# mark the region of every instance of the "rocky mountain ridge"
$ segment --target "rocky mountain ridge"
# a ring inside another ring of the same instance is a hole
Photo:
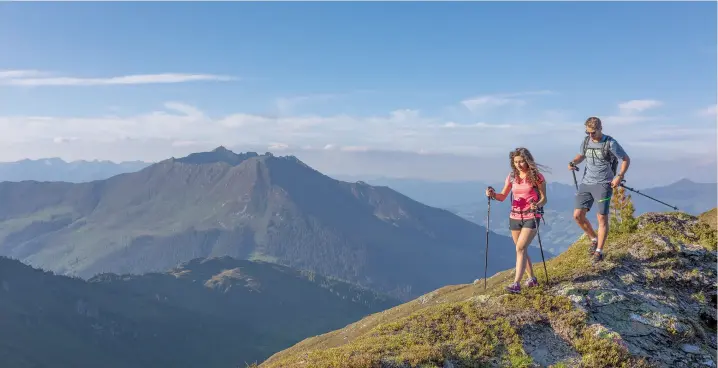
[[[372,315],[338,330],[307,339],[263,362],[259,367],[403,367],[620,367],[716,367],[716,219],[714,210],[698,217],[682,213],[648,213],[639,217],[635,231],[611,234],[603,262],[593,265],[589,259],[587,239],[581,238],[566,251],[547,263],[549,284],[540,264],[534,264],[541,287],[525,289],[518,295],[507,294],[503,289],[513,278],[513,270],[500,272],[488,280],[488,290],[483,290],[483,282],[445,286],[409,302]]]

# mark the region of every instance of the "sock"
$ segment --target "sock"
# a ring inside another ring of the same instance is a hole
[[[597,242],[597,238],[593,238],[592,237],[591,242]]]
[[[595,251],[595,252],[602,253],[602,249],[598,249],[598,247]]]

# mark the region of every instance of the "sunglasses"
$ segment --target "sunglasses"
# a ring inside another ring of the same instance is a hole
[[[598,133],[598,131],[588,132],[590,131],[585,131],[586,135],[593,135]]]

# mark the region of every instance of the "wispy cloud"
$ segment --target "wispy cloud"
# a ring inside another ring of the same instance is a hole
[[[166,102],[162,109],[136,115],[84,117],[20,116],[0,116],[0,143],[12,146],[31,143],[54,142],[62,145],[121,144],[129,139],[133,142],[162,140],[172,142],[173,147],[192,149],[216,145],[265,147],[271,151],[280,150],[284,151],[306,147],[344,151],[396,151],[417,153],[475,155],[500,154],[510,147],[527,144],[540,150],[557,150],[568,149],[583,136],[581,124],[577,122],[535,119],[535,114],[525,120],[520,119],[473,122],[425,115],[415,109],[401,109],[378,115],[361,116],[343,115],[302,115],[274,116],[239,112],[216,117],[211,116],[195,106],[179,102]],[[617,138],[629,147],[634,142],[659,142],[668,147],[687,145],[687,139],[674,140],[678,136],[691,138],[692,152],[708,150],[715,143],[707,139],[706,131],[696,132],[685,127],[660,126],[660,134],[647,135],[638,125],[626,125]],[[638,121],[642,116],[619,116],[622,120],[608,120],[613,124],[630,120]],[[544,140],[535,141],[538,134],[551,137],[550,143]]]
[[[378,115],[361,116],[341,115],[301,115],[275,116],[244,113],[240,112],[217,117],[210,116],[197,107],[177,102],[168,102],[159,110],[137,115],[84,117],[72,118],[44,116],[0,116],[0,142],[10,144],[53,141],[68,144],[115,142],[129,138],[141,140],[169,140],[176,147],[196,146],[195,142],[205,144],[244,145],[263,146],[273,150],[310,146],[332,148],[345,151],[390,150],[409,152],[454,153],[503,151],[513,138],[508,124],[483,122],[477,123],[464,122],[461,126],[469,129],[457,129],[462,122],[450,123],[439,117],[426,116],[413,109],[401,109]],[[57,137],[73,137],[73,140],[55,139]],[[490,137],[485,136],[488,129],[492,132]]]
[[[277,110],[281,113],[287,113],[291,111],[296,107],[302,104],[313,103],[321,102],[321,103],[330,101],[339,97],[339,94],[330,94],[311,94],[298,96],[286,97],[281,97],[276,99],[275,103]]]
[[[697,114],[698,116],[707,117],[714,117],[718,115],[718,105],[714,103],[714,105],[709,106],[698,111]]]
[[[37,70],[0,70],[0,80],[5,79],[23,78],[32,77],[37,77],[46,74]]]
[[[660,117],[644,115],[643,113],[648,110],[657,108],[663,105],[663,102],[657,100],[647,99],[637,99],[624,102],[618,103],[618,114],[604,117],[602,121],[609,124],[624,125],[628,125],[646,121],[658,119]]]
[[[441,125],[442,128],[452,128],[463,129],[461,128],[469,129],[474,128],[474,129],[478,128],[489,129],[509,129],[513,126],[510,124],[491,124],[483,122],[479,122],[471,124],[458,124],[452,121],[453,122],[448,122]]]
[[[626,125],[633,124],[650,120],[652,117],[637,115],[610,115],[601,119],[604,124],[617,125]]]
[[[51,73],[34,70],[0,70],[0,85],[21,86],[89,86],[122,85],[160,84],[175,83],[179,83],[203,81],[232,81],[239,79],[231,76],[209,74],[162,73],[158,74],[141,74],[105,77],[84,77],[62,76],[55,75]]]
[[[2,158],[39,155],[69,155],[80,158],[101,156],[116,159],[162,159],[214,148],[219,145],[260,152],[266,150],[280,154],[297,154],[324,157],[342,169],[356,170],[352,163],[339,164],[338,157],[372,157],[378,160],[367,167],[374,171],[377,165],[389,165],[387,157],[421,157],[395,165],[383,172],[399,173],[413,165],[425,167],[438,157],[444,157],[435,163],[436,171],[430,175],[443,177],[445,168],[455,163],[456,157],[464,157],[461,165],[480,165],[475,175],[483,176],[495,165],[497,175],[507,170],[504,160],[480,160],[486,157],[504,157],[507,151],[516,146],[528,146],[541,162],[555,168],[574,153],[584,136],[582,122],[566,111],[566,119],[553,119],[553,112],[527,114],[523,119],[519,114],[509,113],[511,119],[483,119],[479,122],[426,115],[419,110],[401,109],[377,115],[360,116],[343,114],[331,115],[300,115],[274,116],[237,112],[215,117],[198,107],[179,102],[167,102],[158,109],[139,114],[117,113],[113,116],[58,117],[52,116],[0,116],[0,154]],[[678,125],[653,124],[647,131],[641,124],[628,124],[618,129],[611,123],[608,133],[615,137],[640,164],[635,167],[649,168],[662,158],[690,158],[689,162],[695,163],[695,157],[710,159],[715,157],[715,128]],[[464,168],[455,172],[463,176],[468,171]]]
[[[648,99],[643,99],[641,100],[632,100],[621,103],[619,103],[618,107],[622,114],[630,114],[643,112],[643,111],[661,106],[663,103],[660,101]]]
[[[532,91],[513,93],[496,94],[475,96],[462,100],[461,104],[471,111],[475,111],[483,108],[487,108],[511,105],[525,105],[527,101],[519,97],[534,95],[543,95],[552,94],[552,92],[547,90],[542,90],[538,91]]]

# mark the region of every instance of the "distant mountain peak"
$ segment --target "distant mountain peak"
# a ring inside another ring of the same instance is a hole
[[[219,146],[213,150],[212,151],[212,152],[229,153],[233,154],[235,153],[225,147],[221,145]]]
[[[233,166],[237,166],[250,159],[258,159],[263,161],[277,159],[281,161],[293,163],[315,170],[294,155],[276,156],[270,152],[266,152],[262,154],[250,151],[246,152],[236,153],[223,146],[219,146],[210,151],[192,153],[184,157],[178,158],[173,158],[167,161],[198,165],[220,163],[225,163]]]
[[[234,166],[241,164],[244,161],[250,158],[260,156],[255,152],[249,152],[237,154],[223,146],[219,146],[211,151],[205,152],[198,152],[190,154],[189,155],[175,160],[177,162],[192,164],[209,164],[222,162]]]
[[[687,184],[693,184],[697,183],[687,178],[681,178],[681,179],[675,182],[674,185]]]

